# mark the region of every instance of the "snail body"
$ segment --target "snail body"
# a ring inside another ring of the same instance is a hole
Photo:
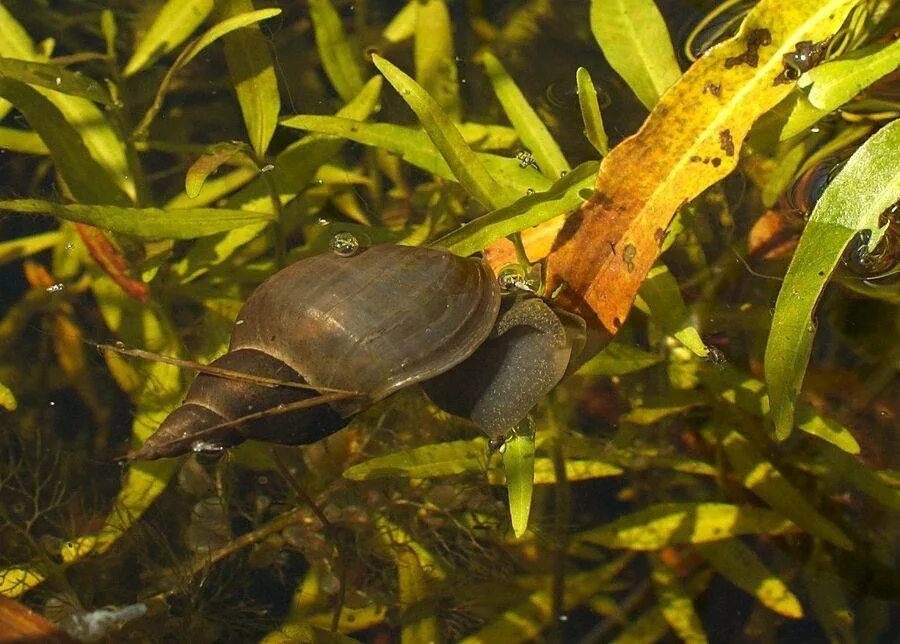
[[[441,407],[472,419],[493,439],[512,427],[563,375],[578,337],[578,323],[566,320],[571,332],[539,297],[501,302],[500,288],[489,266],[480,259],[461,258],[442,250],[379,244],[350,254],[326,253],[300,260],[270,277],[251,294],[238,314],[228,352],[212,363],[213,367],[311,386],[309,391],[199,373],[181,405],[172,412],[142,447],[128,455],[133,459],[151,459],[178,455],[197,448],[198,442],[227,448],[249,438],[291,444],[312,443],[340,429],[357,413],[403,387],[426,382],[426,393]],[[353,392],[320,405],[262,417],[260,413],[321,395],[317,390]]]

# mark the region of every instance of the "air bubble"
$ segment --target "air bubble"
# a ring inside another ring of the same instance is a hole
[[[348,232],[340,232],[333,236],[330,243],[330,250],[341,257],[350,257],[357,253],[360,247],[359,242],[353,234]]]
[[[62,283],[57,283],[45,288],[46,292],[51,293],[57,293],[61,292],[65,289],[65,285]]]
[[[261,173],[267,173],[273,171],[276,167],[272,164],[268,164],[259,169]]]
[[[221,444],[202,440],[199,440],[192,443],[191,448],[194,454],[198,454],[202,453],[207,454],[213,454],[221,452],[225,449]]]

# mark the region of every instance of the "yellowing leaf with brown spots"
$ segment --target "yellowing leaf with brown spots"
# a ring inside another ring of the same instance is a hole
[[[780,102],[793,86],[789,83],[774,83],[783,70],[783,55],[793,52],[799,41],[822,41],[836,32],[855,2],[851,0],[762,0],[747,16],[735,37],[718,45],[701,58],[663,96],[639,132],[614,148],[601,164],[593,197],[563,223],[561,218],[522,233],[530,258],[548,257],[548,292],[565,283],[560,296],[567,307],[585,314],[592,312],[609,333],[614,333],[626,317],[638,288],[656,259],[668,225],[677,209],[734,170],[742,144],[753,121]],[[489,251],[489,257],[504,253],[502,243]]]

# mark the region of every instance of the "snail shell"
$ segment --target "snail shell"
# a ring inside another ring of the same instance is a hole
[[[402,387],[424,380],[450,369],[470,356],[491,333],[500,305],[500,289],[489,266],[481,260],[461,258],[442,250],[388,245],[363,248],[350,257],[328,252],[298,261],[269,278],[251,294],[239,314],[228,353],[211,364],[237,371],[359,393],[351,398],[234,426],[210,436],[203,431],[258,411],[317,395],[293,389],[271,387],[199,373],[182,406],[173,411],[141,448],[129,454],[130,459],[152,459],[190,452],[198,434],[217,446],[229,446],[250,438],[295,444],[314,442],[344,426],[351,416]]]

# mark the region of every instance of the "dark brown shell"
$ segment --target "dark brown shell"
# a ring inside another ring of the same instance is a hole
[[[482,260],[461,258],[442,250],[391,245],[379,245],[361,249],[350,257],[328,252],[299,261],[272,276],[252,293],[238,316],[230,349],[258,349],[285,363],[312,385],[361,392],[367,398],[335,405],[345,417],[403,387],[436,376],[466,359],[489,335],[499,311],[500,290],[491,269]]]

